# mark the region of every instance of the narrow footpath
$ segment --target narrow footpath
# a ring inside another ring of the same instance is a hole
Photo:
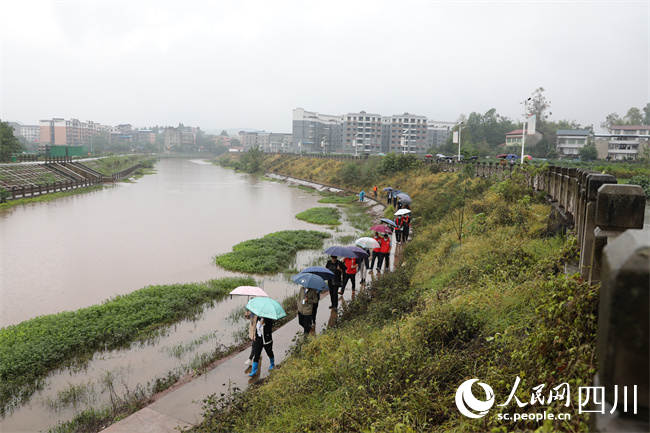
[[[202,422],[203,418],[202,404],[204,399],[213,394],[219,396],[236,388],[243,391],[251,384],[274,373],[268,371],[268,360],[264,351],[260,363],[259,375],[251,380],[246,372],[248,366],[244,364],[250,353],[250,347],[224,359],[214,368],[193,380],[159,398],[155,402],[122,420],[101,431],[108,433],[177,433]],[[293,340],[303,333],[297,317],[273,332],[273,348],[276,361],[276,368],[280,368],[288,350],[293,344]],[[316,324],[312,332],[320,333],[337,320],[337,311],[329,308],[329,292],[323,292],[320,299]],[[354,300],[355,294],[349,287],[339,299],[339,308],[344,309],[349,301]],[[366,203],[376,217],[384,207],[381,202],[366,198]],[[402,249],[393,245],[391,256],[391,270],[398,259]],[[367,275],[368,284],[380,273],[371,271]],[[358,284],[358,290],[365,290],[364,284]]]

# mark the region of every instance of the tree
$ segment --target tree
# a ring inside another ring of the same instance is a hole
[[[611,132],[612,128],[614,125],[618,125],[622,123],[622,121],[617,113],[609,113],[611,114],[607,115],[605,121],[600,124],[600,125],[603,129],[607,129],[608,132]]]
[[[535,114],[538,122],[543,124],[547,119],[546,110],[550,108],[550,102],[541,94],[546,90],[542,87],[540,87],[534,91],[532,98],[528,103],[527,107],[530,114]]]
[[[261,150],[257,146],[250,149],[246,153],[247,157],[247,172],[253,173],[257,172],[260,168],[263,160],[263,154]]]
[[[628,111],[625,117],[624,116],[625,122],[626,124],[631,125],[642,125],[644,120],[644,117],[640,109],[635,107],[631,107]]]
[[[14,135],[14,129],[10,126],[8,122],[4,122],[0,121],[0,161],[9,161],[12,154],[19,153],[23,152],[23,147],[18,139]]]
[[[228,134],[227,132],[224,128],[224,131],[223,129],[220,135],[222,136],[226,136],[227,138]]]
[[[580,159],[583,161],[587,161],[596,160],[598,157],[598,153],[596,147],[592,144],[588,144],[580,149],[579,151]]]
[[[643,125],[647,125],[650,126],[650,103],[647,103],[645,107],[643,109],[644,114],[643,121]]]

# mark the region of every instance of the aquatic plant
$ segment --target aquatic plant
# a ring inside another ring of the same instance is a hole
[[[300,250],[318,249],[323,247],[323,240],[332,236],[327,233],[318,231],[298,230],[289,230],[272,233],[261,238],[244,241],[234,246],[232,252],[226,253],[214,257],[214,263],[228,270],[251,273],[268,274],[279,272],[290,266],[295,257],[296,253]]]
[[[340,212],[338,209],[329,207],[318,207],[316,208],[312,208],[305,211],[299,213],[295,216],[297,219],[306,221],[310,223],[316,224],[327,225],[338,225],[342,223],[339,220],[340,216]]]
[[[54,369],[75,363],[84,363],[95,351],[128,346],[134,341],[147,339],[153,332],[182,319],[195,317],[202,312],[205,305],[225,297],[231,290],[240,285],[252,285],[256,283],[251,277],[231,277],[196,283],[149,286],[125,295],[119,295],[100,304],[70,312],[40,316],[0,330],[0,416],[12,405],[25,400],[41,385],[44,377]]]

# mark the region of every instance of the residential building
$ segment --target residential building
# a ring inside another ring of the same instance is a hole
[[[438,148],[445,144],[449,136],[453,132],[453,128],[456,126],[456,122],[448,122],[434,121],[430,118],[427,122],[426,145],[427,149],[433,147]]]
[[[505,147],[512,147],[520,150],[522,145],[522,137],[523,129],[518,129],[513,131],[506,133],[506,138]],[[539,131],[535,131],[535,134],[526,134],[524,146],[533,146],[537,144],[543,137]]]
[[[293,110],[292,133],[292,147],[294,152],[310,152],[339,153],[343,151],[343,120],[342,116],[334,115],[328,115],[307,111],[302,108],[297,108]]]
[[[252,132],[248,131],[240,131],[238,135],[240,143],[243,148],[247,150],[254,147],[259,146],[259,138],[258,136],[259,132],[255,131]]]
[[[40,140],[40,125],[25,125],[18,122],[8,122],[9,126],[13,127],[14,131],[14,136],[18,137],[19,136],[23,137],[27,142],[34,143],[38,143]]]
[[[90,121],[83,122],[76,119],[52,118],[54,119],[42,120],[39,121],[39,130],[40,144],[45,145],[80,146],[84,145],[89,146],[91,142],[91,137],[101,132],[105,132],[110,133],[114,132],[114,128],[109,126],[103,125]]]
[[[343,122],[342,126],[343,136],[343,153],[360,154],[369,153],[376,154],[380,152],[382,141],[382,116],[378,114],[373,114],[362,111],[358,113],[349,113],[343,116]]]
[[[560,129],[556,131],[556,147],[559,155],[574,156],[579,154],[580,149],[588,143],[590,135],[590,130],[584,129],[566,130]]]
[[[642,125],[613,125],[610,134],[599,134],[595,135],[595,144],[598,151],[598,157],[603,159],[608,158],[615,160],[622,160],[629,159],[636,160],[638,156],[650,146],[649,142],[650,136],[650,126]]]
[[[273,153],[283,153],[290,152],[292,148],[292,134],[286,133],[270,133],[269,151]]]
[[[388,152],[403,153],[412,153],[424,155],[427,148],[427,118],[424,116],[407,113],[400,115],[394,115],[389,118],[387,133],[388,133],[387,142],[389,143]]]

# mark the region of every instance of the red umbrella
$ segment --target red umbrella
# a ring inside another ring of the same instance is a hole
[[[385,233],[390,234],[392,233],[392,231],[389,227],[382,225],[375,225],[370,228],[370,230],[377,232]]]
[[[504,158],[508,156],[507,154],[500,154],[495,157],[499,158]]]
[[[431,158],[434,156],[431,154],[426,154],[425,157],[427,158]]]

